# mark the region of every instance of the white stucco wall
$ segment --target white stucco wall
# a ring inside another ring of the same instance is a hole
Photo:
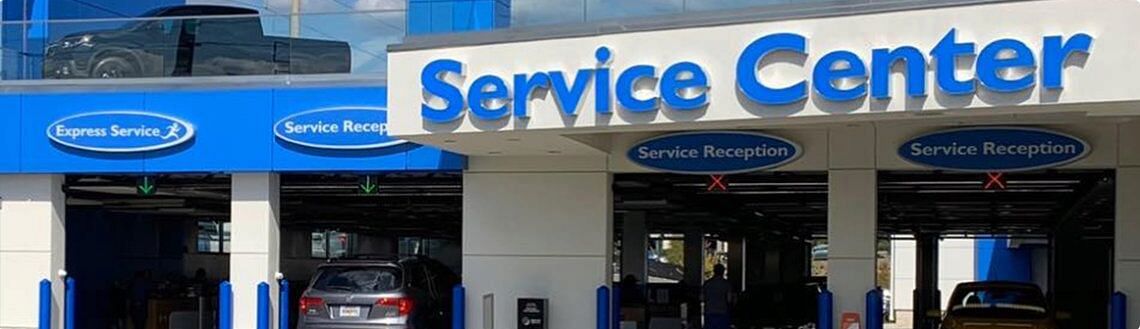
[[[548,298],[549,329],[578,329],[594,322],[596,309],[595,288],[609,284],[612,258],[612,214],[611,175],[606,169],[604,158],[551,157],[536,159],[471,157],[469,170],[464,173],[463,218],[463,282],[467,290],[467,328],[483,328],[484,311],[493,314],[494,328],[513,328],[516,324],[516,298]],[[493,293],[494,310],[483,308],[483,296]]]
[[[61,328],[62,317],[64,284],[57,275],[65,266],[65,201],[62,189],[63,175],[0,175],[0,328],[34,328],[38,326],[39,282],[44,279],[53,280],[53,328]]]

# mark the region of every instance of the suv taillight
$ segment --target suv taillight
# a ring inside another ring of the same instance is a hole
[[[384,297],[386,298],[381,298],[375,303],[380,309],[393,310],[400,316],[406,316],[410,315],[414,305],[413,301],[408,298],[396,298]]]
[[[300,309],[300,313],[304,315],[319,315],[327,307],[323,299],[314,297],[302,297],[299,302]]]

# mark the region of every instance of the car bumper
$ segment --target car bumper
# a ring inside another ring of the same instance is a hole
[[[48,59],[44,61],[44,78],[51,79],[65,79],[84,78],[88,77],[87,67],[81,67],[77,61],[66,59]]]

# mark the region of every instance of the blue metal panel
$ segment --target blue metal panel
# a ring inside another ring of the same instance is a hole
[[[1008,248],[1008,239],[978,239],[975,246],[976,278],[980,280],[995,280],[1025,282],[1033,282],[1032,271],[1032,251],[1028,248]]]
[[[435,2],[431,4],[431,32],[436,33],[457,31],[454,27],[452,13],[454,9],[454,2]]]
[[[431,147],[417,147],[407,150],[407,165],[406,170],[413,171],[457,170],[467,167],[466,157],[458,154],[444,151]]]
[[[17,95],[8,96],[0,96],[0,154],[4,154],[0,158],[0,172],[11,172],[18,171],[20,167],[19,159],[21,134],[20,128],[21,106],[21,97]]]
[[[475,9],[475,5],[480,1],[469,1],[456,1],[450,2],[451,10],[451,25],[449,31],[480,30],[477,26],[479,20],[477,18],[474,11]]]
[[[431,3],[426,1],[417,1],[413,0],[408,3],[407,22],[407,33],[410,35],[418,35],[429,34],[431,31]]]
[[[76,114],[100,111],[121,110],[145,110],[144,96],[140,93],[97,93],[95,94],[52,94],[26,95],[23,99],[21,129],[22,133],[20,159],[22,172],[31,173],[104,172],[142,172],[144,168],[144,155],[140,153],[99,153],[79,150],[65,147],[52,141],[47,138],[47,129],[55,121]]]
[[[462,170],[465,165],[465,157],[432,148],[371,135],[386,133],[386,87],[349,87],[345,88],[318,88],[203,91],[169,91],[138,93],[41,94],[0,96],[0,173],[100,173],[299,171],[353,171]],[[107,128],[113,125],[166,129],[174,122],[184,122],[186,139],[181,142],[153,137],[135,137],[134,143],[98,135],[86,135],[77,139],[65,131],[48,133],[49,128],[72,129],[94,126]],[[275,135],[275,124],[286,121],[300,123],[305,120],[323,126],[357,127],[330,134],[322,132],[283,137]],[[146,147],[122,148],[126,143],[135,146]],[[310,144],[314,141],[332,144]]]
[[[147,111],[164,114],[183,119],[195,125],[196,137],[184,147],[161,151],[147,152],[144,171],[149,172],[193,171],[226,171],[230,172],[253,171],[264,171],[270,169],[272,135],[268,131],[271,126],[272,94],[270,90],[249,91],[210,91],[154,93],[146,94],[145,107]]]
[[[410,0],[408,6],[408,33],[412,35],[483,30],[490,30],[496,28],[503,28],[509,26],[510,14],[510,2],[506,0]]]

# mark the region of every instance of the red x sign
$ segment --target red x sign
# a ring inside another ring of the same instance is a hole
[[[707,191],[712,191],[716,190],[723,191],[727,191],[727,186],[724,180],[725,175],[710,175],[710,181],[707,187]]]
[[[987,180],[983,188],[985,190],[989,190],[993,189],[1002,190],[1006,189],[1006,182],[1004,177],[1004,173],[996,172],[998,173],[987,173]]]

